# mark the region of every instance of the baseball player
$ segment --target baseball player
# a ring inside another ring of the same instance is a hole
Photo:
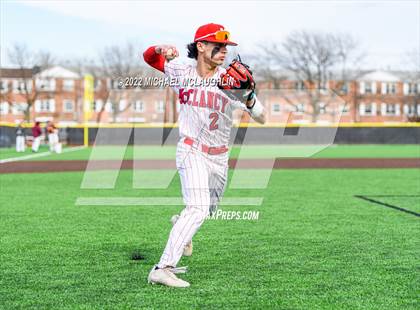
[[[16,129],[16,152],[25,152],[26,143],[25,142],[25,131],[22,125],[24,123],[22,122],[21,122]]]
[[[41,138],[42,130],[41,132],[40,122],[37,121],[32,129],[33,140],[32,145],[32,152],[38,152],[39,146],[40,146]]]
[[[228,144],[233,120],[232,115],[233,110],[240,109],[250,114],[253,119],[260,123],[266,122],[264,108],[255,95],[255,84],[250,69],[238,60],[233,61],[226,70],[221,67],[228,53],[227,46],[236,44],[230,40],[230,34],[222,25],[211,23],[199,27],[195,34],[194,41],[187,46],[189,57],[198,61],[193,65],[182,64],[175,59],[179,54],[175,46],[161,45],[149,47],[143,54],[144,59],[149,65],[162,72],[171,80],[176,82],[171,87],[178,93],[180,108],[178,121],[180,136],[177,146],[176,163],[181,182],[183,199],[185,206],[182,212],[171,219],[173,225],[165,248],[158,264],[153,267],[148,277],[148,283],[161,284],[173,287],[189,287],[189,283],[177,277],[176,274],[186,272],[186,267],[176,267],[183,254],[187,256],[192,255],[192,239],[208,215],[214,211],[223,194],[227,183],[228,163]]]
[[[46,128],[46,134],[47,132],[49,146],[50,152],[54,152],[59,153],[59,145],[58,130],[54,123],[50,121],[48,121]]]

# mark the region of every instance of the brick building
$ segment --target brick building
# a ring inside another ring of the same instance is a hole
[[[313,122],[324,124],[335,122],[405,122],[420,114],[420,82],[403,72],[370,71],[354,80],[339,84],[335,81],[328,81],[321,90],[307,90],[311,87],[290,77],[282,81],[275,89],[270,82],[258,82],[258,96],[267,109],[267,123],[309,123]],[[1,69],[0,94],[0,119],[5,122],[19,122],[25,118],[25,111],[29,101],[28,119],[42,121],[53,120],[61,125],[83,123],[83,77],[62,67],[57,66],[40,72],[35,69]],[[116,81],[99,77],[95,82],[95,98],[89,118],[89,123],[129,122],[155,124],[175,122],[177,115],[178,99],[174,92],[167,88],[150,88],[118,89]],[[242,116],[236,114],[238,123]],[[314,92],[318,95],[314,101]],[[242,121],[247,119],[243,116]]]
[[[36,69],[1,69],[0,94],[0,116],[2,121],[11,122],[18,122],[25,119],[25,112],[28,119],[44,122],[49,120],[53,120],[64,123],[77,123],[80,118],[81,99],[83,94],[82,81],[81,77],[76,73],[60,67],[53,67],[38,73]]]

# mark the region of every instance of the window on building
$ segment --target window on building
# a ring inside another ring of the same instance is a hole
[[[349,108],[349,104],[346,103],[340,106],[340,111],[338,112],[341,112],[343,114],[348,114],[350,110]]]
[[[400,104],[398,103],[382,103],[381,106],[381,114],[384,115],[393,115],[397,116],[400,115]]]
[[[20,92],[19,81],[17,80],[13,80],[12,83],[13,92],[16,93]]]
[[[101,100],[95,100],[93,101],[92,110],[96,112],[100,112],[102,109],[103,105],[103,101]]]
[[[50,101],[48,100],[41,100],[40,103],[40,112],[49,112],[51,109]]]
[[[372,102],[374,103],[360,103],[359,108],[359,112],[363,117],[363,115],[372,116],[377,114],[377,107],[376,103]]]
[[[368,94],[372,94],[373,90],[372,89],[372,83],[368,82],[366,82],[365,85],[365,93]]]
[[[408,83],[408,94],[415,94],[419,93],[419,88],[417,83]]]
[[[144,112],[144,102],[143,102],[139,100],[138,100],[136,101],[135,101],[133,105],[133,110],[136,112],[140,112],[138,113]]]
[[[303,113],[305,109],[305,105],[302,103],[297,103],[295,106],[295,112],[299,113]]]
[[[296,81],[295,84],[295,89],[298,90],[304,90],[305,88],[304,82],[302,81]]]
[[[75,84],[74,80],[70,79],[67,79],[63,80],[63,90],[68,91],[73,91],[74,89],[74,84]]]
[[[19,83],[19,89],[21,93],[25,93],[27,91],[31,91],[32,85],[29,81],[22,81],[20,82]]]
[[[32,81],[30,80],[25,80],[27,81],[21,80],[14,80],[12,84],[13,84],[13,91],[16,93],[24,93],[27,91],[25,90],[26,88],[29,93],[32,89]]]
[[[8,102],[3,102],[1,103],[0,104],[0,113],[1,115],[5,115],[8,114],[9,110],[9,106]]]
[[[38,89],[42,91],[54,91],[55,89],[55,79],[38,79],[36,83]]]
[[[416,107],[415,104],[404,104],[404,114],[410,116],[411,116],[415,115],[416,111]],[[419,110],[418,112],[420,112]]]
[[[102,84],[101,80],[98,79],[94,79],[94,89],[96,90],[100,89]]]
[[[6,80],[0,80],[0,92],[3,93],[7,92],[8,90],[8,83],[10,83]]]
[[[164,101],[157,101],[155,104],[155,109],[157,113],[163,113],[165,109]]]
[[[364,114],[367,115],[372,115],[373,113],[373,105],[371,104],[365,104]]]
[[[106,101],[105,107],[105,111],[111,113],[113,113],[115,109],[118,109],[118,107],[117,103],[114,103],[110,101],[108,101],[107,103]]]
[[[122,98],[119,102],[118,106],[118,110],[121,112],[125,111],[128,107],[128,103],[127,100],[123,99]]]
[[[121,84],[120,86],[120,79],[118,78],[112,79],[114,78],[110,78],[106,79],[106,85],[107,89],[121,89],[123,88]]]
[[[273,103],[272,106],[272,112],[275,113],[279,113],[280,111],[280,104],[278,103]]]
[[[391,85],[391,92],[392,94],[396,94],[396,85],[397,84],[393,83]]]
[[[115,80],[112,80],[113,85],[113,89],[123,89],[124,87],[124,83],[120,83],[122,82],[118,79],[113,79]]]
[[[347,82],[343,82],[340,88],[340,92],[343,94],[348,94],[349,90],[349,83]]]
[[[325,114],[326,112],[326,104],[322,102],[321,101],[318,105],[320,115],[321,114]]]
[[[42,100],[37,100],[35,103],[35,112],[55,112],[55,100],[53,99],[40,99]]]
[[[22,114],[26,111],[27,107],[27,103],[14,103],[12,106],[12,113],[16,115],[17,114]]]
[[[396,94],[396,83],[386,83],[386,89],[385,93],[388,94]]]
[[[72,100],[64,100],[63,104],[64,106],[64,111],[67,112],[73,112],[74,110],[74,101]]]
[[[396,104],[386,104],[386,108],[385,111],[387,115],[395,115],[396,113]]]

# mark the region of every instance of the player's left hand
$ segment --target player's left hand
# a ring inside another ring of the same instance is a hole
[[[226,73],[222,74],[219,81],[218,87],[224,91],[227,96],[234,100],[238,100],[242,102],[247,102],[251,100],[254,95],[256,84],[249,66],[241,62],[239,55],[238,54],[238,58],[233,60],[231,64],[226,68]]]

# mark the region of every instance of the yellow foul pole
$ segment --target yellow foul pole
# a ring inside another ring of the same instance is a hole
[[[83,104],[84,126],[84,146],[88,147],[89,143],[89,133],[88,122],[91,115],[93,102],[94,100],[94,79],[92,75],[85,75],[84,80],[84,100]]]

